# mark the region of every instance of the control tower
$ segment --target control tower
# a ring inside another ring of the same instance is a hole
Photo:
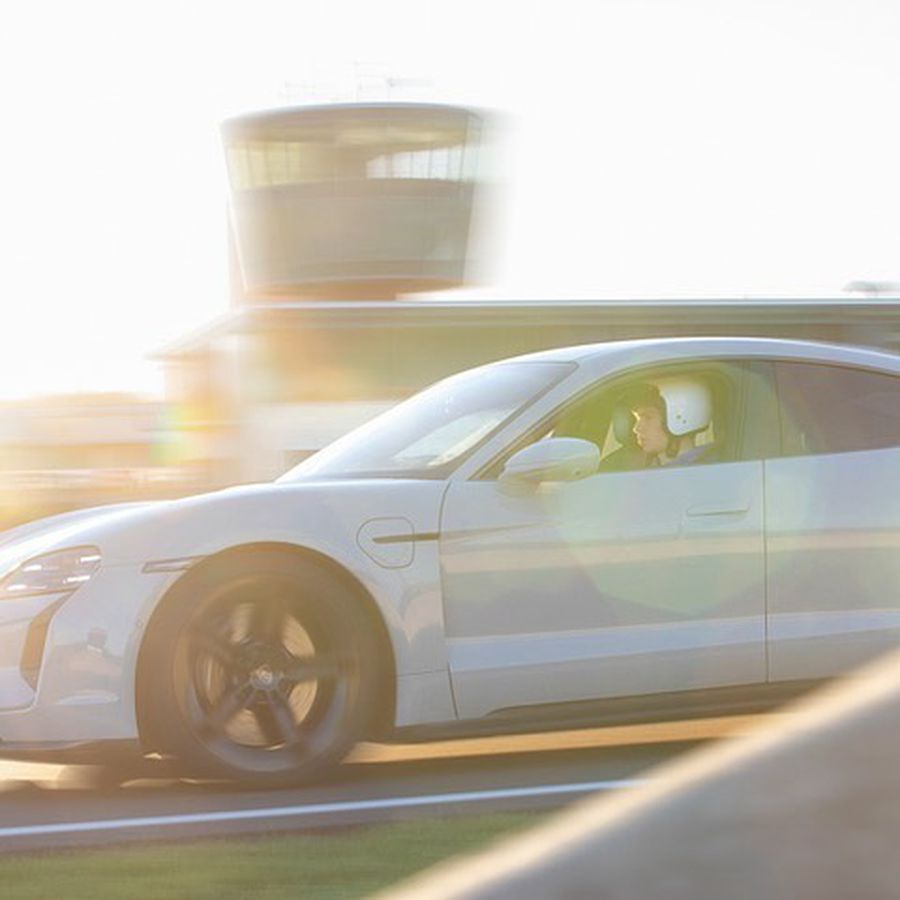
[[[414,103],[381,103],[310,106],[254,113],[226,120],[221,127],[229,177],[236,295],[241,303],[266,303],[279,300],[386,300],[405,294],[457,287],[466,283],[466,265],[483,122],[480,115],[463,107]]]

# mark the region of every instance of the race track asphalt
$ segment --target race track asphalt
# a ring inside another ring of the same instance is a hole
[[[260,791],[229,783],[187,781],[141,775],[120,785],[109,783],[98,769],[0,762],[0,852],[21,852],[68,847],[106,846],[127,841],[166,841],[215,836],[335,828],[416,817],[559,807],[595,790],[625,790],[642,779],[654,777],[655,767],[710,739],[746,733],[765,717],[735,717],[670,723],[437,742],[412,745],[362,745],[326,781],[302,788]]]

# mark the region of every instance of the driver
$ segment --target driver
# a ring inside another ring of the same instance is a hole
[[[654,383],[638,383],[628,393],[627,404],[634,418],[633,432],[638,445],[647,456],[649,466],[686,465],[709,460],[713,444],[696,445],[696,436],[709,426],[712,416],[712,398],[709,388],[703,383],[693,378],[673,378]]]

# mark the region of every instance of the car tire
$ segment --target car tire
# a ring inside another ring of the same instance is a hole
[[[320,564],[285,552],[268,551],[211,561],[188,573],[170,594],[148,632],[140,681],[142,716],[162,753],[173,756],[186,775],[232,779],[259,786],[307,783],[338,763],[364,735],[377,708],[383,682],[375,630],[355,591]]]

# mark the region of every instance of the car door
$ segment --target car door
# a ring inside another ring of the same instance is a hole
[[[774,681],[832,676],[900,644],[900,379],[888,373],[813,363],[783,362],[775,365],[783,436],[783,457],[766,461],[766,484],[770,678]]]
[[[503,492],[494,476],[450,483],[441,520],[440,550],[446,631],[451,678],[459,715],[466,719],[516,707],[698,689],[765,681],[766,676],[763,535],[763,463],[733,455],[732,460],[692,466],[600,473],[576,482],[547,483],[519,497]]]

